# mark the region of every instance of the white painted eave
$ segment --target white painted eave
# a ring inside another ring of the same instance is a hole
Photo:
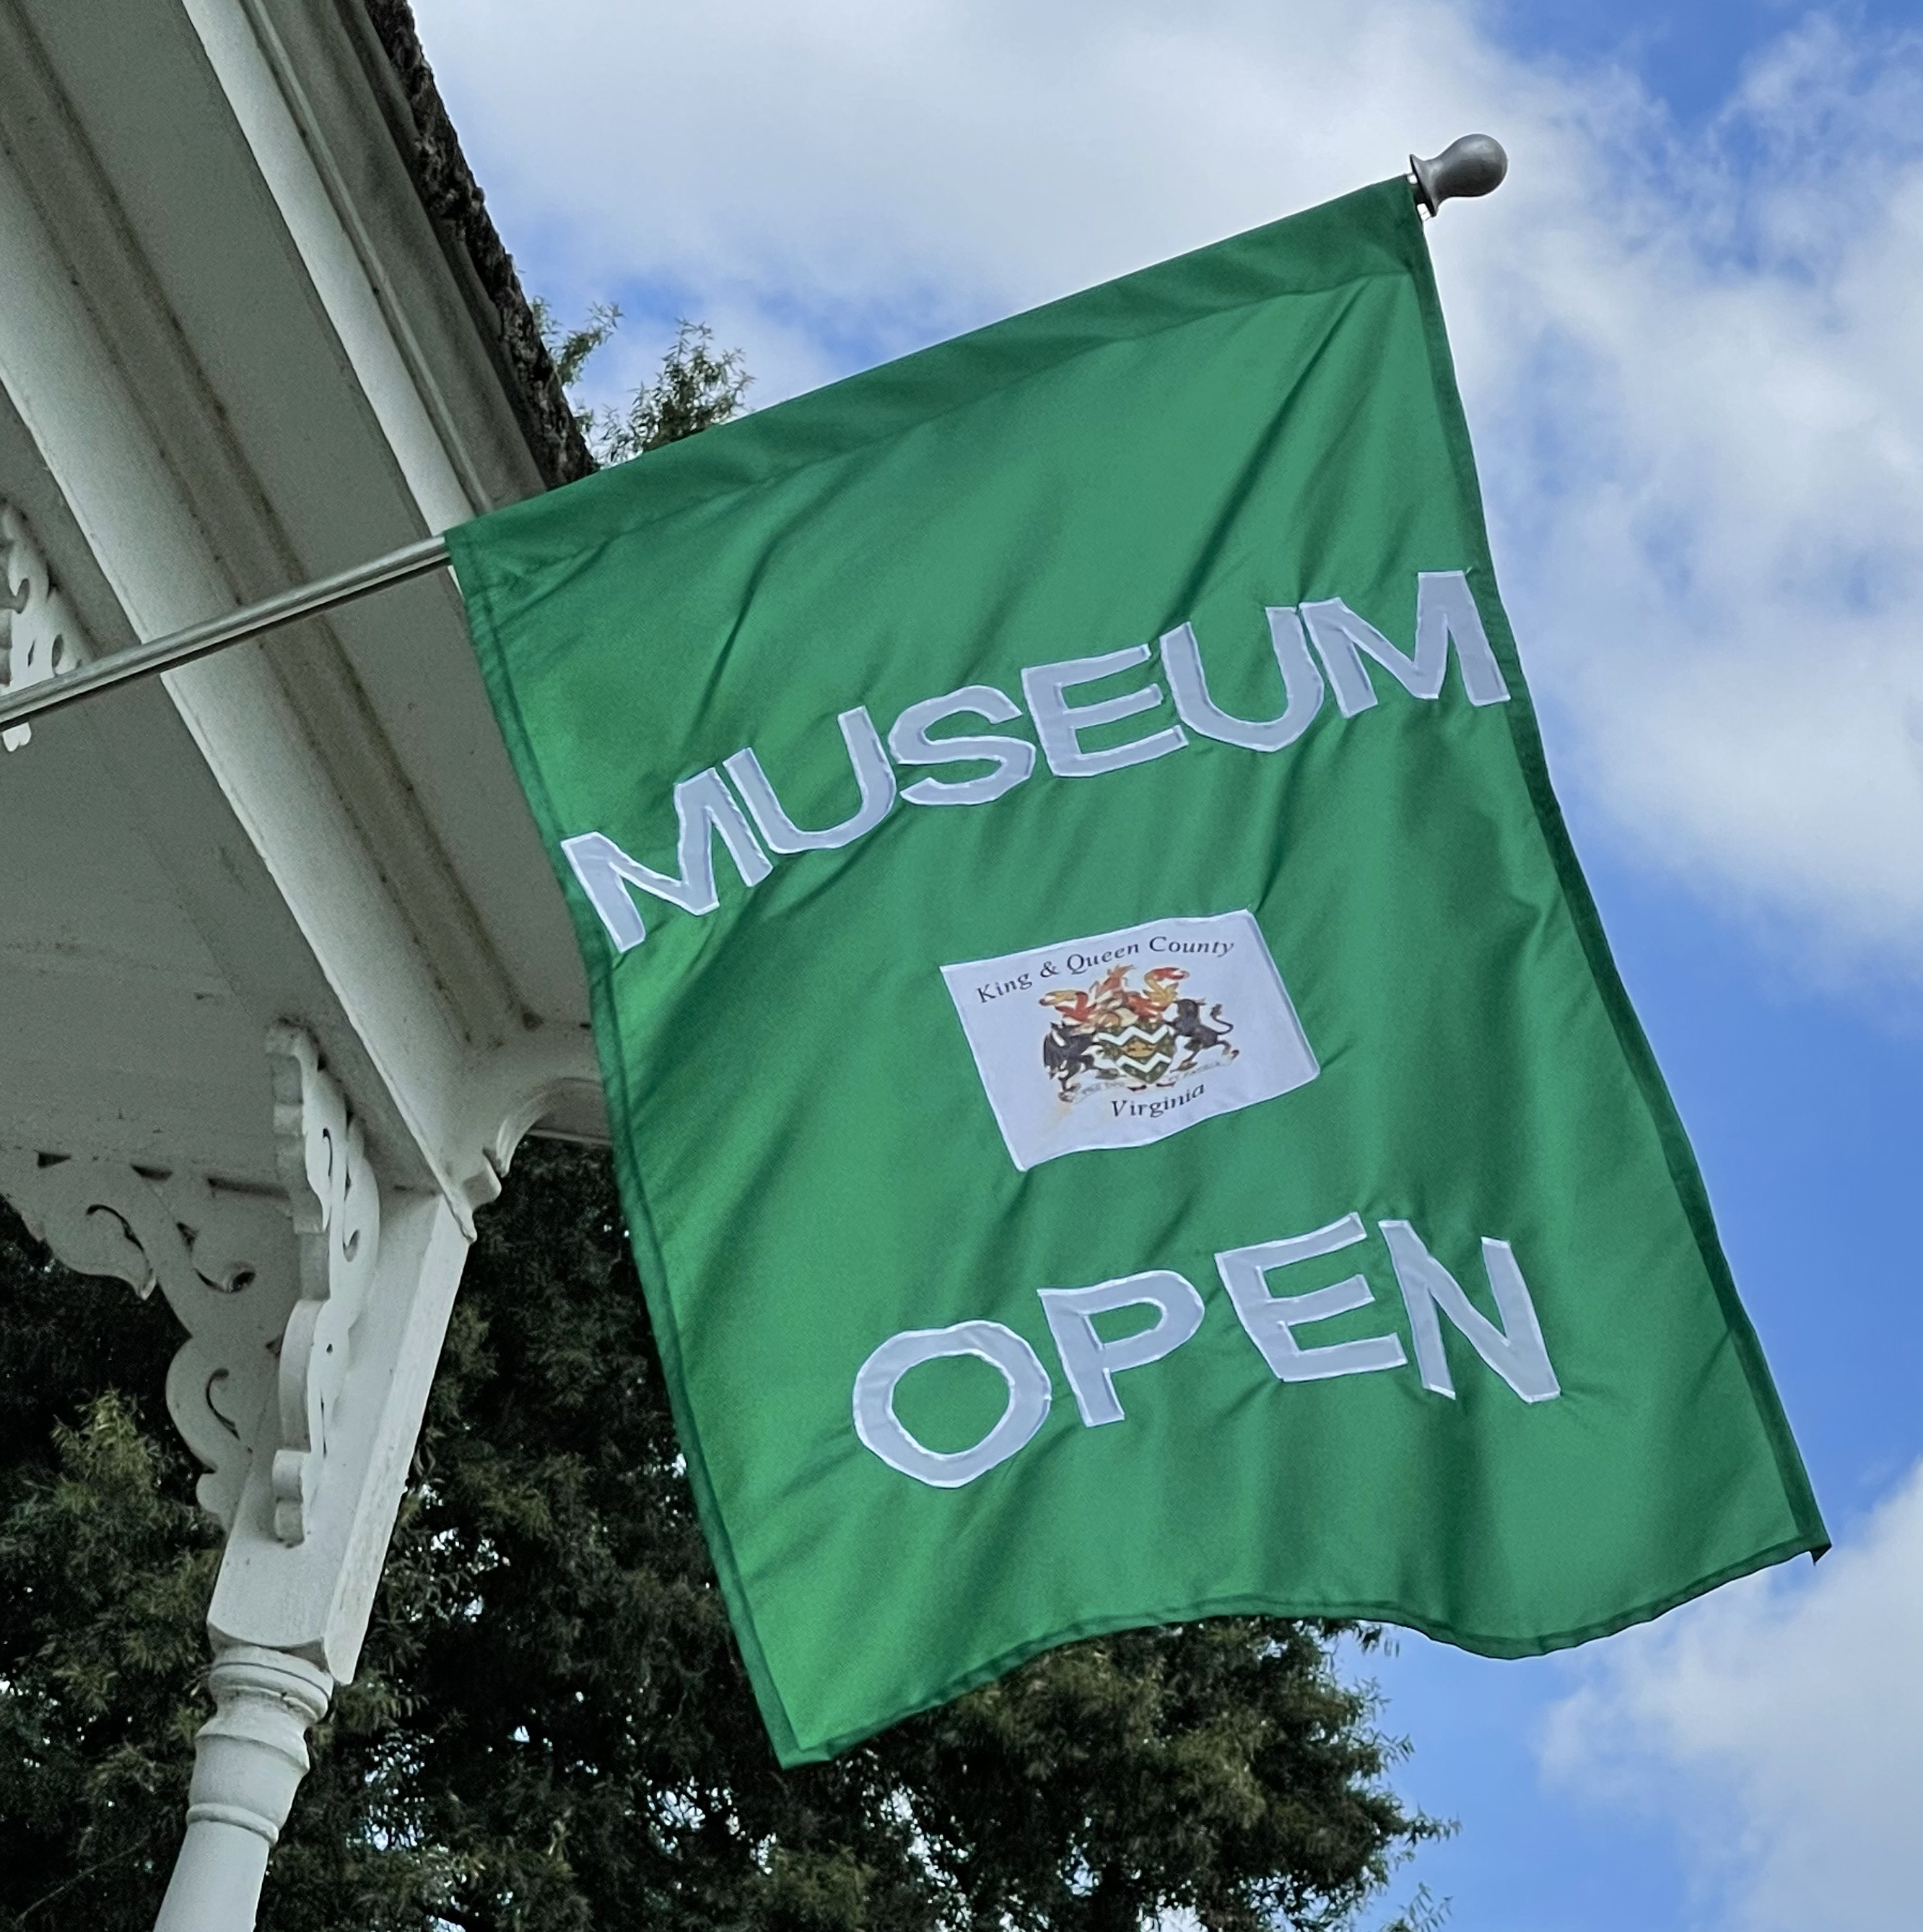
[[[271,1172],[260,1039],[271,1020],[299,1018],[319,1039],[392,1173],[472,1205],[531,1119],[592,1134],[598,1112],[581,974],[560,898],[490,713],[450,580],[420,583],[41,724],[31,746],[0,763],[0,1137],[160,1157],[190,1143],[238,1180]],[[0,496],[23,508],[98,650],[160,633],[395,547],[537,488],[537,472],[472,304],[418,200],[368,66],[354,12],[321,0],[118,0],[110,13],[58,0],[0,0],[0,278],[10,293],[0,320]]]

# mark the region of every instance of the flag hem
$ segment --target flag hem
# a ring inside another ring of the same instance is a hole
[[[1511,742],[1536,820],[1590,975],[1660,1145],[1666,1167],[1728,1329],[1776,1464],[1785,1498],[1802,1540],[1790,1554],[1808,1547],[1818,1558],[1830,1547],[1829,1537],[1757,1336],[1739,1298],[1693,1148],[1620,974],[1550,779],[1540,728],[1515,640],[1497,586],[1479,480],[1426,242],[1412,202],[1404,226],[1408,267],[1420,308],[1439,414],[1477,544],[1477,565],[1489,594],[1477,602],[1510,691],[1505,710]]]
[[[1733,1581],[1806,1553],[1818,1558],[1828,1546],[1801,1535],[1724,1567],[1682,1588],[1620,1615],[1532,1641],[1486,1637],[1369,1602],[1322,1602],[1243,1595],[1207,1600],[1186,1606],[1080,1621],[1010,1649],[951,1681],[939,1692],[872,1725],[842,1733],[818,1744],[797,1744],[793,1755],[777,1747],[777,1757],[784,1769],[827,1760],[899,1723],[946,1704],[1047,1651],[1071,1642],[1136,1629],[1156,1628],[1217,1617],[1262,1616],[1301,1621],[1326,1620],[1389,1624],[1486,1658],[1504,1661],[1554,1654],[1644,1623]]]
[[[663,1257],[646,1188],[622,1136],[610,1132],[610,1150],[620,1198],[678,1439],[736,1642],[778,1759],[784,1765],[808,1761],[790,1754],[801,1749],[765,1657],[726,1522],[706,1464],[702,1437],[688,1400]],[[505,672],[490,590],[456,532],[449,533],[455,574],[469,609],[476,653],[514,762],[548,837],[544,838],[587,968],[593,1041],[604,1085],[618,1094],[623,1113],[632,1112],[620,1028],[602,936],[592,928],[595,916],[572,886],[557,846],[558,819],[512,685]]]

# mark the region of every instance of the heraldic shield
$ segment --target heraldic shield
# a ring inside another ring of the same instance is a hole
[[[1133,968],[1115,967],[1088,988],[1046,992],[1040,1000],[1057,1016],[1042,1038],[1041,1056],[1043,1069],[1057,1080],[1060,1098],[1066,1102],[1080,1099],[1101,1083],[1120,1083],[1132,1092],[1169,1086],[1209,1059],[1219,1064],[1238,1057],[1230,1036],[1234,1029],[1220,1001],[1210,1005],[1204,1016],[1202,998],[1180,996],[1190,973],[1174,965],[1150,968],[1138,990],[1131,987]]]

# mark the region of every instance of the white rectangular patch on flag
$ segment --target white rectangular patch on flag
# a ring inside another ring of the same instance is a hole
[[[1245,910],[1209,917],[1169,919],[1023,952],[940,968],[1010,1157],[1019,1170],[1082,1149],[1145,1145],[1202,1120],[1272,1099],[1312,1080],[1320,1070],[1280,975],[1254,917]]]

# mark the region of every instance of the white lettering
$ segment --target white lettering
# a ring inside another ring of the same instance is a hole
[[[1018,1333],[994,1321],[975,1321],[896,1334],[872,1353],[857,1374],[854,1391],[854,1424],[861,1442],[890,1466],[935,1487],[959,1487],[1018,1453],[1039,1431],[1052,1406],[1052,1384],[1032,1348]],[[1339,1252],[1367,1238],[1361,1216],[1354,1213],[1305,1234],[1217,1252],[1214,1262],[1239,1322],[1276,1380],[1290,1384],[1401,1368],[1408,1360],[1399,1335],[1375,1335],[1310,1348],[1294,1331],[1374,1304],[1369,1282],[1359,1273],[1329,1286],[1288,1297],[1270,1294],[1267,1278],[1278,1270]],[[1083,1424],[1093,1429],[1126,1420],[1114,1376],[1163,1360],[1199,1332],[1206,1305],[1189,1280],[1174,1270],[1152,1270],[1082,1288],[1037,1291]],[[1484,1238],[1482,1257],[1503,1325],[1484,1317],[1405,1220],[1379,1223],[1401,1288],[1424,1387],[1452,1400],[1456,1395],[1436,1310],[1441,1308],[1485,1362],[1528,1404],[1560,1396],[1530,1294],[1508,1243]],[[902,1376],[923,1362],[972,1355],[993,1365],[1008,1386],[1008,1400],[1000,1420],[973,1447],[951,1453],[933,1450],[911,1436],[895,1413],[894,1392]],[[1156,1311],[1149,1325],[1111,1341],[1102,1338],[1095,1318],[1132,1307]]]
[[[1202,669],[1199,648],[1191,625],[1185,622],[1161,637],[1162,660],[1176,710],[1183,723],[1202,736],[1264,753],[1282,749],[1299,738],[1319,711],[1324,692],[1324,681],[1304,642],[1302,621],[1294,608],[1265,609],[1274,655],[1284,682],[1285,708],[1277,717],[1261,723],[1240,719],[1219,709],[1210,697]]]
[[[718,831],[747,886],[752,887],[768,876],[772,867],[742,812],[713,767],[677,784],[673,794],[678,825],[677,854],[680,878],[653,870],[633,860],[608,837],[597,832],[564,838],[561,846],[578,881],[600,917],[618,952],[624,952],[643,943],[646,928],[628,889],[635,888],[698,916],[713,911],[719,904],[712,851],[712,834]]]
[[[1480,706],[1508,700],[1508,689],[1489,640],[1475,598],[1464,572],[1418,572],[1415,659],[1420,666],[1434,665],[1436,688],[1439,692],[1450,640],[1454,640],[1464,688],[1472,705]]]
[[[1113,1387],[1115,1373],[1160,1360],[1192,1337],[1200,1327],[1204,1312],[1202,1297],[1185,1276],[1172,1271],[1155,1270],[1078,1289],[1044,1289],[1038,1292],[1084,1424],[1091,1427],[1124,1420],[1125,1413]],[[1095,1329],[1094,1316],[1136,1306],[1155,1308],[1158,1318],[1150,1326],[1117,1340],[1105,1342]]]
[[[1436,1311],[1439,1306],[1484,1361],[1527,1403],[1555,1399],[1561,1394],[1531,1296],[1509,1244],[1484,1238],[1480,1243],[1484,1264],[1504,1326],[1498,1328],[1473,1306],[1455,1278],[1436,1260],[1406,1221],[1381,1222],[1408,1315],[1418,1367],[1424,1388],[1454,1400],[1456,1393]]]
[[[951,764],[988,760],[994,762],[995,770],[974,778],[956,782],[925,778],[904,788],[900,796],[908,802],[920,806],[976,806],[989,803],[1028,778],[1036,763],[1036,748],[1024,740],[1003,736],[958,736],[936,740],[928,737],[928,728],[946,717],[971,712],[994,723],[1005,723],[1022,716],[1020,707],[1002,691],[991,686],[974,685],[910,706],[897,719],[889,735],[888,747],[896,762],[907,766]]]
[[[1453,644],[1468,702],[1478,706],[1507,700],[1509,694],[1465,572],[1418,573],[1414,656],[1405,654],[1338,597],[1264,610],[1285,697],[1282,713],[1266,721],[1241,720],[1221,710],[1210,698],[1192,626],[1182,622],[1161,636],[1161,656],[1178,722],[1100,751],[1084,748],[1083,735],[1155,709],[1164,699],[1157,682],[1084,706],[1068,704],[1067,692],[1148,664],[1148,645],[1024,668],[1020,677],[1042,754],[1055,776],[1078,778],[1124,770],[1183,748],[1187,728],[1206,738],[1266,752],[1295,742],[1319,712],[1325,690],[1332,685],[1342,716],[1351,718],[1378,702],[1366,660],[1387,670],[1418,699],[1440,696]],[[853,814],[822,830],[805,830],[784,808],[755,751],[746,748],[675,787],[680,876],[646,867],[598,831],[563,839],[562,853],[620,952],[642,944],[646,928],[630,892],[645,892],[698,916],[716,909],[712,838],[718,832],[748,886],[769,875],[770,856],[838,849],[860,838],[890,814],[898,794],[894,759],[906,768],[986,763],[993,769],[967,779],[919,778],[898,793],[916,806],[976,806],[1001,797],[1034,775],[1036,748],[1022,738],[993,734],[933,737],[932,726],[962,713],[1004,724],[1022,716],[1021,706],[998,687],[981,683],[908,706],[896,719],[885,746],[865,706],[842,711],[837,719],[860,793]],[[740,802],[728,790],[721,770],[734,782]]]
[[[1388,670],[1414,697],[1432,700],[1439,697],[1444,681],[1450,641],[1454,640],[1466,693],[1474,706],[1506,701],[1509,694],[1464,573],[1459,572],[1418,573],[1415,654],[1413,658],[1398,649],[1339,598],[1303,603],[1300,610],[1329,675],[1342,716],[1352,718],[1377,704],[1377,695],[1363,659],[1369,657]]]
[[[960,1488],[1015,1454],[1031,1439],[1048,1415],[1052,1398],[1052,1384],[1034,1352],[1022,1336],[1002,1324],[978,1319],[940,1329],[904,1331],[885,1342],[865,1360],[855,1379],[853,1400],[854,1424],[860,1441],[886,1464],[932,1487]],[[896,1386],[909,1370],[928,1361],[969,1355],[986,1361],[1001,1374],[1009,1388],[1004,1413],[986,1436],[970,1448],[951,1453],[931,1450],[911,1435],[895,1413],[894,1398]]]
[[[808,850],[836,849],[852,842],[880,823],[892,809],[896,794],[894,772],[865,706],[840,712],[837,721],[857,780],[860,802],[857,812],[835,826],[818,831],[803,830],[782,808],[754,752],[745,748],[724,760],[724,766],[740,792],[770,850],[785,856]]]
[[[1275,1270],[1330,1254],[1366,1239],[1360,1216],[1352,1213],[1336,1222],[1300,1236],[1224,1251],[1214,1257],[1219,1273],[1243,1327],[1276,1378],[1286,1382],[1316,1380],[1402,1367],[1407,1358],[1396,1335],[1372,1336],[1306,1348],[1295,1340],[1293,1329],[1369,1306],[1374,1298],[1367,1281],[1360,1273],[1328,1287],[1291,1297],[1273,1297],[1267,1288],[1266,1276]]]
[[[1091,753],[1082,748],[1079,734],[1155,708],[1163,701],[1161,687],[1152,682],[1134,692],[1084,706],[1071,706],[1064,700],[1066,690],[1143,665],[1150,657],[1148,646],[1138,644],[1112,652],[1026,668],[1021,673],[1024,692],[1042,751],[1053,772],[1062,777],[1095,776],[1152,760],[1183,748],[1187,740],[1179,726],[1170,726],[1142,738]]]

